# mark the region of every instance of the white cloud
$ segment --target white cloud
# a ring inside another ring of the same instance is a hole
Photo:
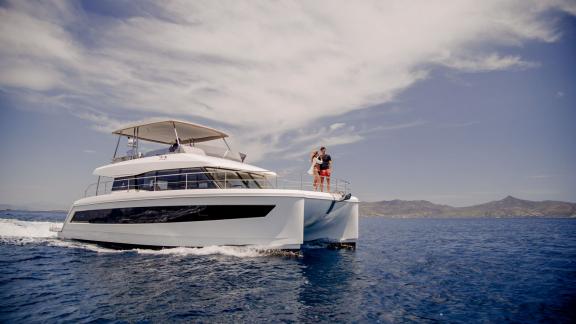
[[[334,131],[335,130],[339,129],[345,126],[347,124],[343,123],[335,123],[329,126],[330,130]]]
[[[106,131],[115,127],[119,120],[132,120],[155,115],[178,115],[193,120],[213,122],[242,134],[241,142],[256,158],[299,142],[321,140],[325,134],[317,133],[317,121],[389,101],[397,94],[427,76],[429,70],[439,65],[466,72],[475,72],[534,67],[535,63],[526,61],[519,56],[498,54],[497,47],[518,46],[527,41],[554,42],[560,35],[556,27],[545,15],[552,9],[576,13],[574,2],[555,0],[546,1],[528,0],[447,0],[429,2],[415,1],[306,1],[298,2],[240,1],[230,2],[208,1],[169,1],[158,4],[140,1],[132,14],[125,10],[122,17],[103,17],[82,11],[78,4],[57,1],[29,4],[21,1],[9,2],[0,6],[0,84],[10,95],[18,97],[32,96],[39,102],[60,106],[79,117],[93,121],[97,129]],[[332,123],[328,130],[337,132],[325,142],[339,144],[362,140],[363,136],[343,123]],[[304,133],[292,138],[287,135],[304,128]]]
[[[493,54],[471,58],[454,58],[448,57],[444,60],[440,60],[439,63],[451,68],[467,72],[473,72],[492,71],[512,69],[512,68],[519,69],[524,69],[537,67],[539,63],[524,61],[518,56],[506,56],[502,57],[494,53]]]

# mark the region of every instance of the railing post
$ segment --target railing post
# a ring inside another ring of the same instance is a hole
[[[227,189],[227,171],[224,171],[224,189]]]
[[[186,173],[185,176],[185,188],[183,189],[188,189],[187,187],[188,179],[187,181],[188,175],[188,173]]]
[[[303,190],[303,176],[304,175],[300,174],[300,190]]]

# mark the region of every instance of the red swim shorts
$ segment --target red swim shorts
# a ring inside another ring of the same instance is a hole
[[[329,169],[323,169],[325,170],[320,170],[319,175],[323,177],[330,177],[331,173]]]

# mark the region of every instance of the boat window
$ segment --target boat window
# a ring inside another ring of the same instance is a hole
[[[217,187],[213,180],[210,179],[207,174],[206,175],[202,169],[198,169],[195,171],[187,172],[187,177],[186,181],[187,185],[187,189],[212,189]]]
[[[218,169],[208,169],[211,173],[212,177],[216,180],[220,188],[245,188],[244,184],[241,179],[236,172],[230,170]]]
[[[206,168],[206,169],[221,189],[222,188],[246,188],[241,178],[235,171],[231,170],[212,168]]]
[[[267,188],[272,188],[272,186],[268,179],[266,175],[262,174],[254,173],[249,173],[250,177],[251,176],[255,183],[257,183],[259,187],[264,189]]]
[[[186,182],[184,174],[180,174],[180,170],[176,169],[166,170],[157,171],[156,182],[156,190],[176,190],[185,189],[185,182]]]
[[[188,168],[184,169],[176,169],[152,171],[131,177],[122,177],[114,179],[112,191],[132,189],[150,191],[172,190],[191,189],[207,189],[218,188],[214,182],[205,172],[202,168]]]
[[[142,174],[138,175],[136,178],[136,188],[140,190],[153,191],[155,182],[156,171],[151,171],[153,172],[149,172]]]
[[[114,180],[112,188],[112,191],[125,190],[134,189],[135,187],[135,181],[134,177],[121,177],[114,179]]]
[[[260,189],[261,187],[259,183],[248,173],[239,171],[237,173],[242,180],[244,187],[249,188]]]
[[[262,174],[248,172],[236,170],[232,170],[213,168],[206,168],[206,169],[220,188],[248,188],[255,189],[270,188],[272,187],[266,176]]]

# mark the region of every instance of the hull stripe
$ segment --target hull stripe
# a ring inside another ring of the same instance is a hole
[[[276,205],[191,205],[189,206],[164,206],[142,207],[134,207],[77,211],[72,215],[71,223],[117,224],[138,224],[161,223],[191,222],[236,219],[265,217]]]

